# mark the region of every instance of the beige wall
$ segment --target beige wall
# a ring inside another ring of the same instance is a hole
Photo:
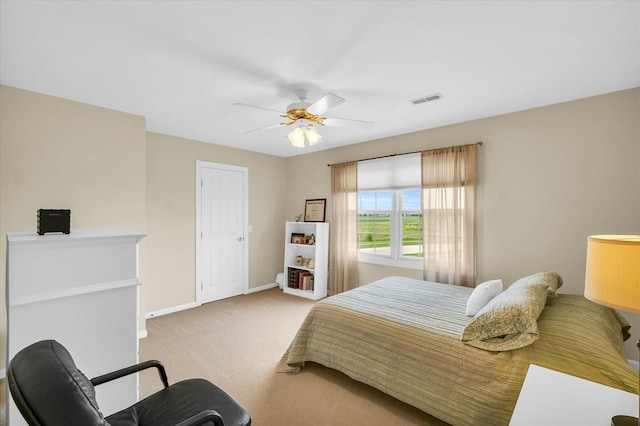
[[[305,198],[330,198],[330,171],[327,164],[389,154],[484,141],[479,149],[478,234],[478,272],[480,281],[499,277],[509,283],[525,274],[542,270],[557,270],[565,279],[564,293],[582,293],[583,287],[587,235],[602,233],[635,233],[640,232],[640,107],[640,88],[481,120],[479,120],[295,157],[287,161],[288,191],[286,216],[289,221],[303,210]],[[372,278],[388,275],[386,268],[361,265],[362,284]],[[326,216],[330,218],[331,204],[329,200]],[[393,274],[406,270],[393,268]]]
[[[640,234],[640,88],[631,90],[480,120],[300,156],[287,162],[288,190],[286,217],[289,221],[303,210],[305,198],[330,198],[330,171],[326,164],[446,146],[465,144],[483,141],[484,145],[479,148],[478,235],[478,272],[480,281],[501,277],[507,285],[523,275],[546,270],[557,271],[566,281],[561,293],[583,293],[587,235],[607,233]],[[415,277],[417,271],[360,264],[360,282],[364,283],[393,274]],[[627,342],[627,355],[637,359],[638,352],[634,345],[635,338]],[[638,336],[640,317],[628,315]],[[327,218],[332,204],[328,202]]]
[[[144,118],[76,102],[2,86],[0,110],[0,229],[3,241],[7,232],[35,231],[37,208],[71,208],[71,229],[102,228],[107,227],[148,233],[140,249],[141,311],[141,328],[144,329],[144,314],[195,302],[195,161],[200,160],[249,167],[249,222],[254,229],[249,238],[249,288],[274,282],[276,274],[282,269],[282,245],[284,226],[286,159],[146,132]],[[5,259],[5,242],[0,245],[1,256],[2,308],[0,361],[4,366],[5,306],[4,299]]]
[[[144,312],[152,312],[195,302],[195,182],[196,160],[247,167],[249,179],[249,223],[254,230],[249,234],[249,288],[255,288],[275,281],[276,274],[282,270],[283,254],[286,171],[284,158],[250,152],[153,133],[149,133],[147,141],[147,222],[146,257],[144,261],[145,279],[143,290],[145,303]]]
[[[508,283],[523,275],[542,270],[557,270],[565,279],[564,293],[582,293],[587,235],[601,233],[640,233],[640,89],[632,90],[315,153],[286,159],[152,133],[145,133],[144,118],[2,86],[0,96],[0,229],[3,239],[6,232],[35,230],[35,212],[39,207],[72,208],[72,229],[110,227],[148,233],[141,246],[142,314],[195,302],[195,160],[200,160],[249,167],[249,222],[254,228],[249,237],[249,285],[252,289],[271,282],[282,268],[284,222],[304,211],[304,199],[329,198],[327,217],[331,214],[329,163],[361,159],[367,157],[483,141],[485,145],[479,149],[478,236],[478,279],[502,278]],[[421,276],[419,271],[362,264],[360,268],[362,284],[389,275]],[[0,245],[2,292],[4,298],[4,243]],[[627,356],[638,357],[633,344],[628,344]],[[635,330],[640,330],[640,319],[631,316]]]
[[[145,146],[146,135],[145,121],[142,117],[0,85],[0,230],[2,237],[0,248],[0,275],[2,300],[0,364],[4,369],[6,325],[5,294],[5,238],[7,232],[36,232],[36,211],[40,208],[71,208],[71,229],[112,228],[145,233],[145,165],[146,161]]]

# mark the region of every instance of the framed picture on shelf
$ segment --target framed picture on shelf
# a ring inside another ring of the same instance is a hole
[[[306,239],[305,234],[297,233],[292,233],[291,238],[291,243],[294,244],[306,244]]]
[[[326,199],[309,199],[311,200],[306,200],[305,207],[304,222],[325,222],[326,203]]]

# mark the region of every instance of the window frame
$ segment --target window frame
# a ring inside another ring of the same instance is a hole
[[[402,214],[406,212],[412,213],[417,212],[422,218],[422,210],[402,210],[402,195],[405,190],[420,190],[420,199],[422,199],[422,192],[420,187],[408,187],[406,188],[387,188],[359,190],[358,195],[358,262],[365,263],[419,270],[423,269],[423,257],[404,256],[402,253]],[[390,255],[361,252],[359,245],[359,236],[360,218],[361,212],[365,213],[369,212],[373,214],[390,212]],[[391,210],[360,210],[360,193],[373,192],[385,192],[390,191],[392,195],[391,203],[392,201]],[[425,255],[423,249],[421,254]],[[420,201],[420,206],[422,205],[422,201]]]

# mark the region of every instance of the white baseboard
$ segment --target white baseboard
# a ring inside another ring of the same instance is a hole
[[[636,370],[640,371],[640,362],[635,360],[629,359],[627,359],[628,364],[630,365]]]
[[[145,314],[145,318],[148,319],[169,314],[178,312],[184,310],[193,308],[199,306],[199,305],[194,302],[185,304],[179,305],[155,311]],[[248,289],[245,294],[249,294],[273,288],[278,287],[278,283],[271,283],[261,286]],[[144,337],[146,337],[146,329]]]
[[[148,335],[148,333],[146,329],[144,330],[138,330],[138,339],[146,338]]]
[[[272,283],[266,284],[265,285],[248,289],[246,293],[244,294],[249,294],[253,293],[270,289],[276,287],[278,287],[278,283],[274,283],[276,282]]]
[[[6,370],[4,369],[0,369],[0,379],[5,379],[6,377]]]
[[[154,318],[155,317],[169,314],[196,307],[199,306],[194,302],[185,304],[159,310],[147,313],[145,316],[146,319]]]

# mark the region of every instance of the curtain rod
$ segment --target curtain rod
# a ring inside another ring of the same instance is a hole
[[[392,157],[400,155],[406,155],[418,153],[423,152],[421,151],[414,151],[412,152],[401,153],[399,154],[397,153],[386,155],[375,157],[368,158],[364,159],[356,160],[354,160],[358,162],[378,159]],[[346,163],[347,162],[341,162],[343,163],[339,163],[327,164],[328,167],[334,165]],[[483,142],[481,141],[476,143],[477,146],[482,146]]]

